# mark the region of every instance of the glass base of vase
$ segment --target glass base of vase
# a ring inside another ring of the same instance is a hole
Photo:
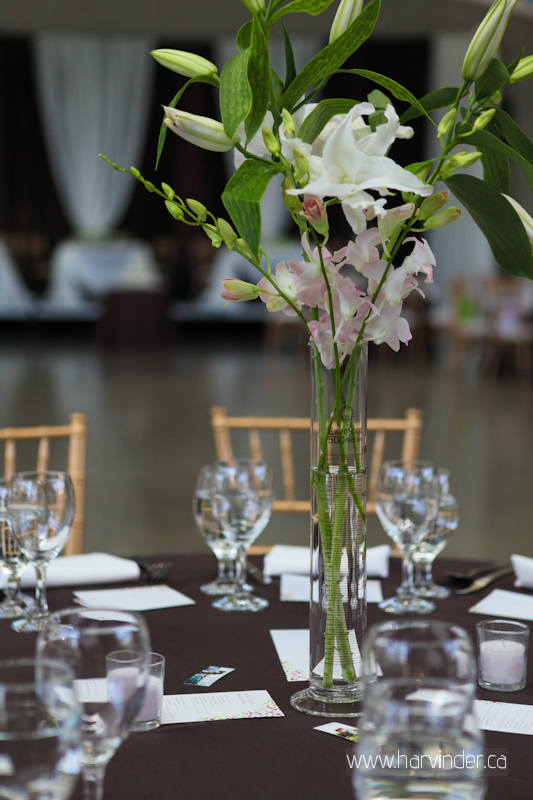
[[[216,609],[224,611],[246,611],[257,612],[263,610],[269,606],[268,601],[253,594],[237,593],[236,594],[225,596],[213,602],[212,605]]]
[[[301,712],[316,716],[336,718],[353,718],[361,715],[361,705],[359,700],[351,699],[344,701],[340,701],[339,699],[325,700],[319,697],[309,687],[294,694],[290,699],[290,703],[292,707]]]
[[[424,614],[433,612],[436,606],[431,602],[415,595],[397,595],[381,602],[377,605],[383,611],[393,614]]]

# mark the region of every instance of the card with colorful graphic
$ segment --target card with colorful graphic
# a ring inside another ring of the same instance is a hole
[[[208,666],[192,676],[185,681],[185,684],[189,685],[204,686],[211,686],[226,675],[234,671],[235,668],[216,666]]]
[[[340,722],[331,722],[315,727],[315,730],[322,731],[353,742],[358,741],[359,736],[359,732],[357,728]]]

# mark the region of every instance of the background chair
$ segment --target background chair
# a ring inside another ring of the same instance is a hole
[[[74,486],[75,496],[75,515],[71,533],[64,550],[65,556],[83,552],[84,526],[84,502],[85,496],[87,427],[86,416],[81,413],[72,413],[67,425],[9,428],[0,429],[0,442],[4,442],[4,476],[8,479],[19,469],[31,469],[44,470],[56,468],[67,471],[70,475]],[[60,462],[61,443],[64,451],[66,444],[66,458],[64,452]],[[51,450],[53,450],[53,466],[50,465],[51,457]],[[17,466],[17,454],[21,457]],[[28,452],[28,443],[32,452]],[[63,466],[55,466],[59,462]],[[35,445],[37,450],[35,459]]]
[[[308,459],[308,439],[311,421],[305,417],[229,417],[225,408],[217,406],[211,409],[210,415],[217,460],[231,460],[234,456],[232,432],[247,431],[249,452],[252,458],[265,458],[281,476],[281,487],[276,487],[277,498],[273,505],[273,512],[310,513],[310,497],[298,497],[293,440],[293,434],[300,435],[300,440],[305,439],[305,451]],[[419,456],[422,425],[422,410],[415,408],[408,408],[403,418],[394,419],[384,418],[368,419],[367,424],[369,457],[367,461],[368,486],[367,497],[367,513],[376,513],[375,499],[377,480],[380,466],[384,458],[401,458],[405,460],[415,460]],[[273,450],[271,441],[268,455],[266,451],[267,432],[279,434],[279,469],[274,459],[277,455]],[[393,452],[387,446],[390,433],[392,440],[397,433],[400,439],[400,447]],[[304,484],[308,492],[308,470],[305,469]],[[264,447],[260,433],[264,434]],[[238,454],[243,452],[240,448]]]

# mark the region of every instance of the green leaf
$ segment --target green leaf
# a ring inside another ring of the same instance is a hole
[[[382,74],[368,70],[362,69],[350,69],[348,70],[341,70],[342,73],[349,73],[359,75],[372,81],[383,87],[399,100],[407,102],[419,110],[419,112],[429,118],[429,116],[424,106],[410,91],[394,80]]]
[[[494,150],[490,148],[481,147],[482,156],[481,158],[483,169],[484,179],[490,183],[502,193],[509,194],[510,188],[510,164],[508,158],[503,157]]]
[[[500,108],[498,108],[493,120],[497,125],[503,136],[512,148],[522,155],[528,162],[533,164],[533,142],[507,113]]]
[[[375,89],[370,92],[367,97],[368,100],[375,108],[377,110],[385,109],[391,102],[388,96],[379,90]]]
[[[477,100],[489,97],[507,83],[509,82],[509,74],[507,69],[503,62],[499,59],[493,58],[489,63],[485,71],[475,84],[475,96]]]
[[[250,52],[248,63],[248,79],[252,94],[252,104],[250,112],[245,121],[245,126],[247,142],[253,137],[263,122],[268,106],[270,95],[270,66],[268,42],[259,19],[254,16]]]
[[[531,189],[533,190],[533,164],[526,160],[521,154],[511,147],[503,142],[497,137],[485,130],[479,130],[463,139],[474,146],[480,148],[489,148],[503,155],[508,159],[515,161],[523,169]]]
[[[379,15],[381,0],[370,0],[361,13],[352,23],[343,34],[331,43],[325,46],[317,55],[313,57],[294,79],[285,91],[283,99],[283,104],[291,113],[302,96],[319,83],[331,75],[342,66],[349,56],[359,48],[371,35]]]
[[[236,41],[237,46],[240,51],[244,50],[250,47],[251,41],[252,32],[253,20],[249,20],[242,25],[237,34]]]
[[[501,268],[512,275],[533,278],[533,257],[531,244],[518,215],[497,189],[484,181],[471,175],[460,174],[449,177],[446,181],[448,187],[469,212],[486,237],[495,258]]]
[[[252,159],[244,161],[228,182],[222,195],[222,201],[240,235],[244,240],[256,258],[259,259],[261,228],[260,201],[270,181],[280,170],[277,164]]]
[[[444,107],[453,105],[459,91],[458,87],[443,87],[443,88],[430,92],[419,99],[419,102],[427,112],[433,111]],[[405,123],[411,120],[422,116],[422,113],[417,106],[410,106],[400,117],[401,123]]]
[[[323,12],[328,6],[332,4],[333,0],[293,0],[293,1],[280,8],[273,13],[269,20],[270,25],[275,23],[278,19],[287,14],[292,13],[306,13],[312,15],[317,15]]]
[[[293,49],[291,41],[286,29],[285,25],[282,26],[284,42],[285,62],[286,70],[284,87],[288,86],[294,79],[296,75],[296,69]]]
[[[206,83],[217,86],[219,82],[218,79],[210,76],[200,76],[202,77],[192,78],[188,80],[172,99],[168,105],[170,107],[175,108],[184,93],[189,86],[194,83]],[[158,139],[155,168],[157,169],[164,145],[168,129],[164,122],[162,122]]]
[[[221,115],[226,135],[231,139],[234,135],[239,125],[249,114],[252,104],[252,94],[247,75],[249,50],[243,50],[224,65],[220,77],[220,89],[219,98]]]
[[[320,101],[310,114],[307,116],[297,132],[298,137],[308,143],[312,143],[316,138],[327,123],[334,115],[348,113],[358,101],[350,99],[334,98],[336,99],[327,99]]]
[[[271,80],[270,105],[274,120],[274,133],[278,130],[281,120],[282,99],[283,91],[283,83],[281,79],[274,69],[271,69]]]

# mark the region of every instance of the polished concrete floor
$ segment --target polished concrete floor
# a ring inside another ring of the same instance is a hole
[[[279,352],[267,351],[258,331],[233,326],[230,337],[219,329],[181,328],[167,349],[105,351],[96,345],[91,331],[9,331],[1,340],[0,426],[64,422],[72,410],[88,414],[89,434],[85,549],[127,554],[190,552],[205,548],[192,519],[191,500],[198,467],[214,458],[208,411],[213,404],[224,404],[231,413],[308,415],[309,393],[307,354],[299,347],[289,347]],[[375,355],[370,362],[368,408],[370,416],[400,416],[407,406],[419,406],[425,411],[422,456],[452,469],[461,511],[461,523],[446,552],[453,555],[504,560],[512,551],[533,555],[533,378],[515,375],[512,365],[499,376],[483,374],[473,362],[452,373],[443,355],[430,363],[404,351],[398,356]],[[273,519],[259,542],[304,544],[307,540],[307,520],[301,516]],[[307,475],[307,442],[296,452],[301,476]],[[376,519],[369,523],[370,545],[384,539]]]

